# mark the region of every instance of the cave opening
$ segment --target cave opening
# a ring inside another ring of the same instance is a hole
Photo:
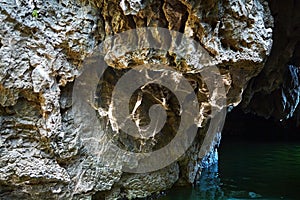
[[[237,108],[228,114],[223,131],[223,136],[219,150],[219,162],[218,167],[217,174],[212,173],[213,171],[208,169],[206,181],[217,180],[210,175],[217,175],[222,195],[235,198],[255,198],[278,199],[297,199],[299,195],[297,190],[300,186],[299,180],[300,178],[300,138],[299,131],[300,127],[296,124],[296,119],[292,118],[287,120],[276,120],[272,118],[266,119],[253,114],[245,114],[241,109]]]
[[[232,140],[239,139],[245,140],[250,142],[253,141],[269,142],[284,141],[288,142],[291,141],[300,141],[300,135],[299,131],[300,129],[300,125],[296,121],[296,117],[285,120],[277,120],[273,118],[266,119],[265,117],[261,117],[254,114],[248,113],[243,112],[241,108],[237,107],[227,114],[225,124],[222,133],[222,140]]]
[[[271,118],[267,119],[250,113],[246,114],[239,106],[228,113],[222,134],[222,138],[219,149],[219,163],[202,170],[200,178],[195,183],[194,188],[176,188],[176,191],[171,190],[167,195],[159,198],[163,200],[171,199],[173,200],[186,198],[187,199],[297,199],[299,195],[298,189],[300,185],[299,181],[300,177],[300,127],[296,122],[296,118],[280,121]]]

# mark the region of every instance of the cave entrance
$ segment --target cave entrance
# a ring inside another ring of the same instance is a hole
[[[219,150],[219,163],[215,165],[203,170],[201,175],[194,188],[179,188],[160,199],[192,199],[190,200],[199,199],[298,199],[299,195],[300,181],[300,127],[297,127],[293,119],[281,122],[270,119],[262,118],[252,114],[246,114],[236,107],[232,112],[228,113]]]
[[[300,139],[299,134],[300,127],[297,127],[294,119],[283,121],[276,121],[273,119],[267,119],[251,114],[245,114],[238,108],[228,114],[223,132],[223,136],[219,151],[219,161],[218,176],[222,185],[222,189],[225,196],[240,198],[290,199],[297,199],[299,195],[300,181]]]

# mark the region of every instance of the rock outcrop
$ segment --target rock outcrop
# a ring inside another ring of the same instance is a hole
[[[300,61],[299,55],[300,51],[300,15],[298,11],[300,7],[300,2],[290,0],[284,2],[277,0],[273,1],[269,1],[271,10],[274,17],[275,24],[273,38],[274,42],[270,56],[269,56],[264,68],[260,74],[249,82],[248,86],[244,94],[242,105],[243,110],[247,112],[251,112],[263,117],[270,118],[277,120],[285,120],[293,117],[299,123],[299,111],[300,81],[299,83],[300,75],[299,71]]]
[[[74,123],[74,114],[72,108],[72,95],[75,82],[82,70],[82,64],[87,56],[91,54],[95,47],[111,35],[115,35],[124,31],[141,27],[161,27],[180,32],[197,41],[209,54],[220,71],[225,87],[227,99],[226,106],[236,106],[241,102],[243,92],[251,79],[260,73],[272,48],[272,37],[273,19],[267,2],[263,0],[231,0],[219,1],[215,0],[201,1],[168,0],[164,1],[156,0],[100,0],[88,1],[66,0],[55,1],[27,0],[0,1],[0,147],[0,198],[9,199],[109,199],[146,197],[170,188],[175,184],[179,185],[193,183],[201,170],[217,161],[217,147],[220,140],[219,132],[203,156],[199,154],[209,119],[211,105],[209,101],[207,89],[195,67],[186,60],[178,62],[175,55],[163,54],[146,54],[142,57],[134,52],[128,55],[124,62],[135,61],[129,65],[122,65],[118,62],[108,63],[109,67],[102,82],[102,88],[98,94],[104,107],[109,105],[109,99],[116,80],[130,68],[137,64],[141,65],[155,57],[154,61],[166,64],[186,76],[195,90],[197,97],[201,99],[207,108],[202,116],[205,122],[199,130],[195,140],[188,150],[179,160],[164,168],[157,171],[141,174],[124,173],[121,169],[112,169],[103,164],[86,150],[88,144],[82,141],[80,124]],[[148,104],[156,103],[155,97],[167,99],[170,109],[174,109],[173,117],[165,129],[165,133],[158,136],[155,144],[150,143],[145,146],[151,150],[160,147],[170,140],[176,127],[176,121],[181,116],[176,110],[176,102],[169,90],[150,85],[145,91]],[[293,104],[286,106],[289,114],[294,111],[298,99],[294,99],[298,92],[296,76],[298,69],[291,64],[285,75],[295,81],[283,83],[285,99]],[[127,143],[128,139],[118,135],[118,141]],[[129,141],[133,149],[138,151],[135,141]],[[247,97],[246,105],[250,105],[251,99]],[[154,39],[161,42],[157,35],[153,34]],[[248,89],[248,93],[253,94],[252,90]],[[140,119],[147,122],[147,117]],[[252,80],[248,88],[253,85]],[[158,94],[158,90],[164,91]]]

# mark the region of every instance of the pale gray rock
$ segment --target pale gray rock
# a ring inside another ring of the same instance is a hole
[[[121,0],[120,2],[120,6],[124,12],[125,15],[136,15],[140,10],[144,9],[147,4],[145,3],[148,1],[142,0]]]
[[[146,174],[127,174],[118,169],[112,169],[106,166],[94,155],[90,155],[86,144],[81,140],[79,128],[80,124],[75,124],[72,106],[72,93],[74,81],[81,72],[83,60],[107,36],[138,27],[150,26],[167,28],[184,33],[196,40],[215,58],[215,63],[220,70],[226,87],[228,105],[237,105],[241,100],[241,96],[250,79],[260,72],[271,49],[273,20],[267,2],[262,0],[190,1],[179,0],[162,2],[157,0],[148,1],[132,0],[77,1],[65,0],[58,1],[24,0],[1,0],[0,5],[0,150],[0,198],[7,199],[97,199],[109,199],[146,197],[170,188],[175,184],[192,184],[203,168],[217,162],[217,149],[220,139],[219,134],[209,146],[205,155],[199,153],[204,131],[200,130],[197,139],[183,157],[166,168]],[[138,60],[170,64],[177,56],[167,58],[167,54],[149,54],[141,59],[140,55],[132,53],[121,63]],[[113,81],[129,65],[115,64],[111,63],[111,75],[106,79],[107,85],[100,95],[107,100],[112,89]],[[197,83],[202,83],[198,73],[193,73],[194,58],[190,58],[186,63],[189,67],[176,65],[175,69],[184,73],[188,72],[188,79]],[[172,134],[158,138],[154,146],[149,142],[148,149],[165,144],[170,138]],[[137,141],[120,136],[119,141],[138,149]],[[157,88],[148,88],[149,96],[157,94]],[[176,127],[171,122],[166,132],[173,133]],[[198,92],[199,98],[204,99],[205,91],[200,87]],[[168,91],[162,96],[173,100]],[[114,132],[102,129],[108,135]],[[207,101],[205,108],[211,106]],[[174,120],[178,117],[175,111]],[[82,120],[86,120],[83,115]]]

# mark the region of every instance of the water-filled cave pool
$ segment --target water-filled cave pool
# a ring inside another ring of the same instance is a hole
[[[290,124],[274,123],[273,121],[242,114],[238,112],[228,115],[224,129],[224,135],[219,150],[219,163],[203,171],[200,179],[194,187],[186,188],[174,188],[166,193],[166,195],[161,197],[160,200],[171,200],[234,199],[300,199],[300,142],[299,138],[300,128],[291,128]]]
[[[300,199],[300,142],[251,142],[241,139],[227,139],[222,142],[219,155],[219,164],[203,171],[201,177],[197,182],[197,185],[192,188],[177,188],[170,191],[159,200],[181,200],[216,199]]]

